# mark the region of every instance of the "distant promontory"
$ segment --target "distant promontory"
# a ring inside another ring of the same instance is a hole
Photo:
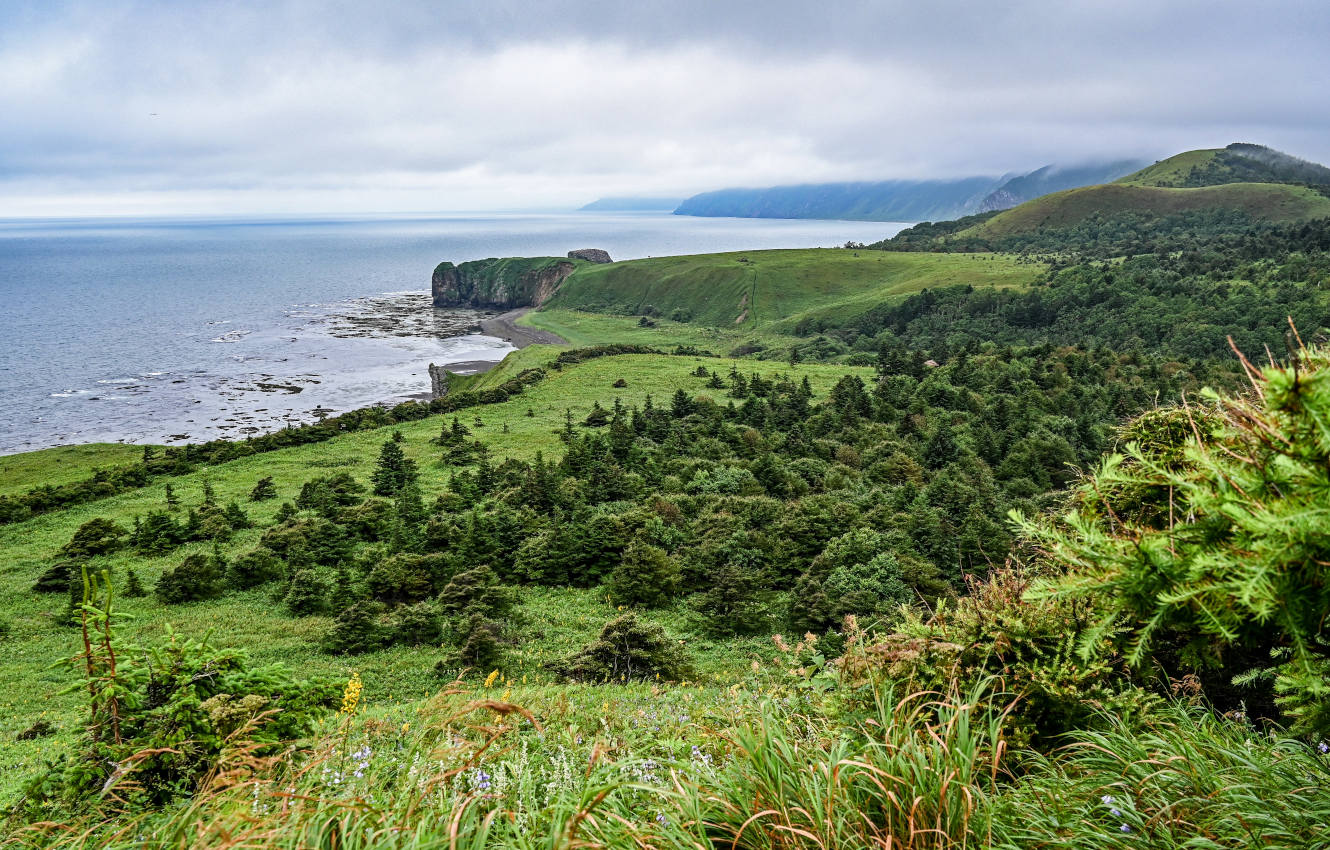
[[[469,261],[457,264],[447,261],[440,263],[433,272],[431,283],[432,300],[435,307],[511,310],[517,308],[540,306],[554,294],[565,279],[579,266],[610,264],[613,258],[603,249],[588,248],[570,251],[566,257],[534,257],[492,258]]]
[[[578,211],[625,212],[673,212],[681,202],[681,198],[637,197],[606,197],[582,206]]]

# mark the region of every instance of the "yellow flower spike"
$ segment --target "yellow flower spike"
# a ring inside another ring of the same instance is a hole
[[[354,714],[360,702],[363,685],[359,673],[353,671],[345,687],[340,713],[348,716]]]
[[[406,734],[409,730],[410,725],[408,721],[408,723],[403,723],[401,729],[401,733]]]
[[[487,689],[492,687],[500,675],[500,671],[496,669],[487,676],[484,682],[484,687]]]
[[[501,701],[508,702],[510,698],[511,694],[511,689],[505,689],[501,697]]]

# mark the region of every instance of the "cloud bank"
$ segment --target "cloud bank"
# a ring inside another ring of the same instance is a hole
[[[1004,2],[638,2],[529,3],[504,0],[375,4],[292,0],[229,3],[9,2],[0,14],[0,215],[175,212],[329,212],[505,209],[575,206],[606,194],[679,195],[733,185],[990,174],[1100,158],[1165,155],[1190,148],[1254,140],[1316,161],[1330,161],[1329,6],[1319,2]]]

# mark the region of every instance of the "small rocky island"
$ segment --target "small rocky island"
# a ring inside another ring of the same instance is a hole
[[[439,264],[433,272],[431,289],[435,307],[512,310],[516,308],[540,306],[557,291],[561,283],[581,264],[606,264],[612,262],[609,254],[601,249],[581,249],[568,252],[567,257],[495,258],[476,260],[456,264],[446,261]]]

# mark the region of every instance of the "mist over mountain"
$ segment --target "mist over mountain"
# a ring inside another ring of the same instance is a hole
[[[1116,180],[1145,166],[1146,162],[1139,160],[1123,160],[1114,162],[1068,167],[1049,165],[1028,174],[1010,179],[983,200],[976,212],[987,212],[1006,209],[1049,193]]]
[[[954,218],[974,211],[985,198],[1002,184],[1002,177],[969,177],[952,180],[898,180],[874,182],[831,183],[772,187],[726,189],[698,194],[684,201],[674,212],[679,215],[740,217],[747,218],[804,218],[893,221],[912,221]]]
[[[1126,159],[1067,167],[1051,164],[1026,174],[1012,173],[1000,176],[976,176],[945,180],[903,180],[809,184],[760,188],[730,188],[698,194],[682,202],[674,212],[679,215],[760,218],[811,218],[895,221],[938,221],[1009,208],[1049,193],[1116,180],[1147,165],[1144,160]]]
[[[597,211],[606,212],[625,211],[648,212],[670,212],[676,209],[680,203],[679,198],[641,197],[604,197],[580,207],[578,211]]]

